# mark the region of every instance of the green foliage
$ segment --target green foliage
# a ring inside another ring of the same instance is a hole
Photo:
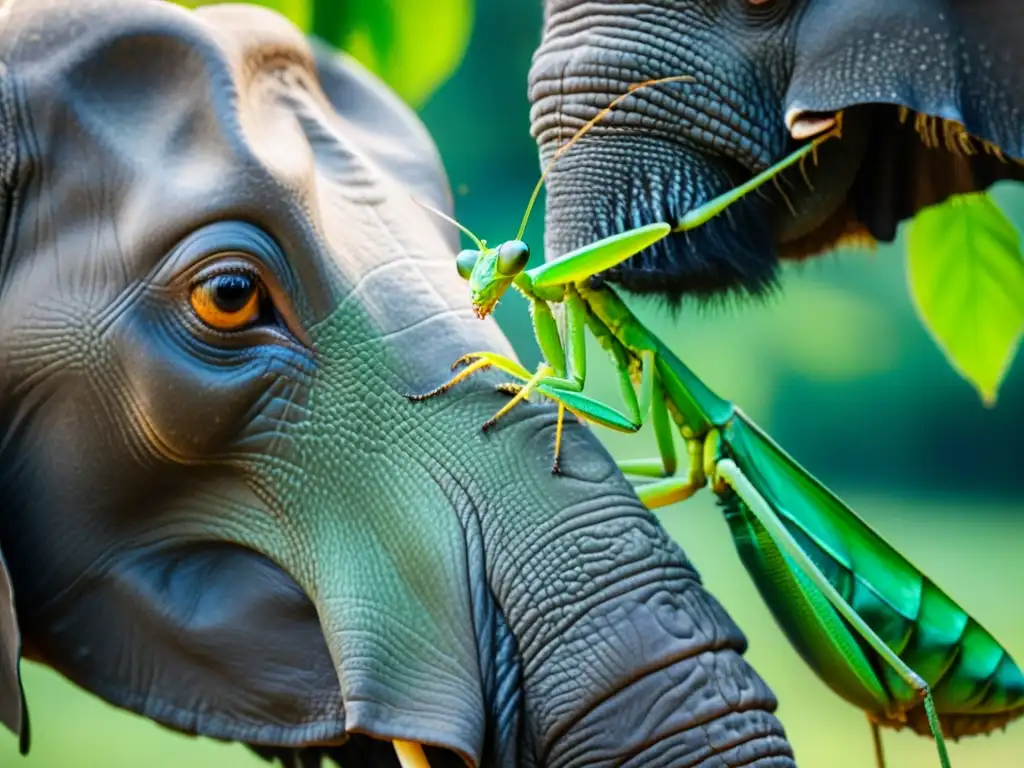
[[[451,74],[460,64],[468,44],[472,25],[473,0],[253,0],[253,4],[270,8],[286,16],[304,32],[313,35],[350,54],[379,76],[404,99],[413,106],[420,106]],[[194,8],[224,0],[175,0],[178,4]]]
[[[953,197],[944,204],[922,210],[910,224],[907,248],[909,286],[921,319],[945,353],[953,367],[976,388],[986,406],[994,405],[1000,385],[1012,361],[1024,327],[1024,261],[1019,233],[987,192]]]

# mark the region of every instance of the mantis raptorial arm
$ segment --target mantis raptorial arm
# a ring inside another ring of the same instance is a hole
[[[422,746],[417,743],[400,740],[394,740],[393,745],[402,768],[431,768],[423,750]]]
[[[921,696],[931,731],[936,743],[942,768],[950,768],[950,761],[930,690],[926,682],[903,662],[899,657],[871,628],[843,597],[800,546],[769,504],[731,458],[717,462],[712,482],[717,491],[725,484],[733,489],[776,544],[801,570],[833,607],[902,679]]]
[[[586,309],[578,294],[571,286],[567,286],[564,301],[566,316],[566,338],[564,346],[553,313],[547,301],[530,296],[534,333],[544,357],[555,375],[546,377],[542,382],[547,388],[578,392],[582,391],[586,376]]]

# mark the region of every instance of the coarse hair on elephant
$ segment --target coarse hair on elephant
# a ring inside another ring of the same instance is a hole
[[[487,374],[448,399],[409,401],[446,378],[450,361],[473,349],[511,353],[493,321],[476,320],[454,264],[455,238],[412,197],[450,211],[449,189],[435,147],[414,113],[353,60],[312,44],[278,14],[245,5],[211,6],[195,12],[155,0],[8,0],[0,4],[0,552],[0,720],[26,741],[33,692],[20,690],[19,659],[46,664],[102,699],[178,731],[246,744],[287,764],[316,765],[324,754],[349,767],[397,765],[389,739],[423,743],[433,766],[793,766],[771,691],[742,658],[747,642],[652,515],[645,510],[594,435],[578,424],[567,426],[560,477],[549,470],[556,415],[550,405],[526,405],[485,436],[479,426],[506,401]]]
[[[807,160],[698,229],[674,234],[601,276],[630,290],[657,295],[676,305],[684,295],[702,299],[734,295],[761,295],[775,284],[780,260],[801,260],[842,245],[893,241],[900,222],[954,194],[982,190],[1003,179],[1024,180],[1024,48],[1024,14],[1013,0],[648,0],[639,4],[612,0],[546,0],[544,33],[530,75],[531,120],[542,158],[548,158],[586,121],[635,82],[687,74],[694,79],[638,90],[598,124],[578,146],[561,156],[548,178],[546,256],[550,260],[600,237],[657,221],[677,222],[682,215],[781,160],[805,140],[840,127],[842,136],[820,146],[816,163]]]

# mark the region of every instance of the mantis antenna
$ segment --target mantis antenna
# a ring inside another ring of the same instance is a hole
[[[484,241],[478,238],[473,232],[453,218],[422,201],[414,197],[413,199],[422,207],[455,226],[464,233],[471,239],[481,252],[487,249]]]
[[[545,167],[533,190],[515,239],[520,241],[523,236],[536,200],[550,170],[557,159],[577,142],[602,119],[632,94],[641,89],[661,84],[676,82],[696,82],[692,76],[680,75],[644,81],[630,85],[626,91],[618,96],[579,129],[566,144],[559,147]],[[466,227],[451,217],[424,202],[414,198],[419,205],[455,226],[469,237],[481,251],[486,250],[485,243]]]
[[[534,205],[545,180],[555,161],[566,151],[576,143],[592,128],[618,105],[638,90],[656,85],[674,82],[696,82],[692,76],[680,75],[644,81],[629,86],[626,92],[618,96],[577,131],[570,140],[556,151],[544,169],[540,178],[534,188],[515,240],[521,240],[523,236]]]

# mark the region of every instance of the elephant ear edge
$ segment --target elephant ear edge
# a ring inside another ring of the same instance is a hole
[[[866,155],[849,195],[852,209],[876,241],[894,241],[899,223],[914,216],[922,208],[943,202],[948,196],[983,190],[1003,179],[1024,180],[1024,80],[1015,76],[1024,66],[1024,54],[1016,43],[1024,34],[1024,16],[1015,11],[1015,0],[901,0],[863,0],[854,4],[843,0],[819,0],[808,4],[798,21],[792,75],[784,103],[786,124],[792,130],[801,117],[811,126],[820,117],[846,111],[851,119],[865,120],[869,134]]]
[[[30,736],[28,712],[20,675],[21,635],[16,609],[13,585],[2,550],[0,550],[0,722],[19,738],[19,748],[22,756],[29,752]],[[11,192],[17,172],[18,144],[15,131],[16,119],[14,112],[14,89],[7,60],[0,58],[0,232],[6,240],[11,216]]]
[[[13,586],[1,551],[0,554],[0,722],[19,737],[21,754],[27,754],[29,746],[29,729],[27,709],[20,676],[21,637],[15,607]]]
[[[961,124],[969,134],[993,145],[1012,158],[1024,159],[1024,81],[1017,75],[1024,67],[1024,54],[1018,44],[1024,33],[1024,18],[1014,0],[954,0],[940,3],[935,0],[863,0],[854,4],[843,0],[820,0],[809,4],[798,22],[793,73],[786,98],[787,115],[794,112],[835,112],[859,104],[888,104]]]

